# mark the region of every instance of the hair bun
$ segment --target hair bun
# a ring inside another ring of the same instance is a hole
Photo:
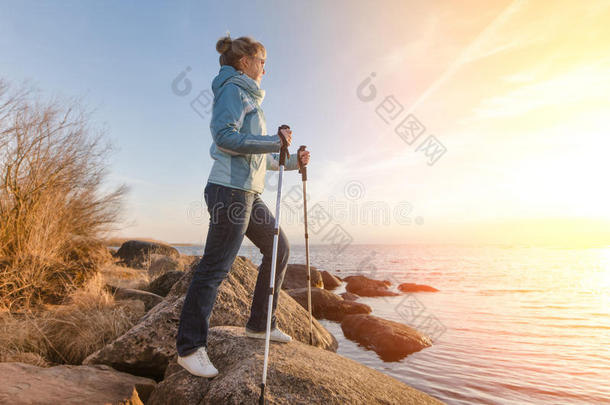
[[[220,38],[217,42],[216,46],[216,50],[221,54],[223,54],[231,48],[233,40],[228,35],[227,36]]]

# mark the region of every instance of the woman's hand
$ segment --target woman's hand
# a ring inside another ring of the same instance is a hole
[[[301,150],[300,152],[299,150],[298,157],[299,161],[301,161],[303,165],[307,165],[309,163],[310,157],[310,152],[307,150]]]
[[[282,146],[286,146],[286,147],[290,146],[292,137],[292,131],[288,125],[282,125],[281,127],[280,125],[278,132],[278,136],[281,132],[281,134],[280,139],[282,139]]]

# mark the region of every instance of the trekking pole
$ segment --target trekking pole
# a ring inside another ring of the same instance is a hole
[[[283,141],[283,145],[280,150],[278,186],[276,204],[276,210],[272,256],[268,304],[265,342],[264,361],[261,387],[261,391],[259,399],[259,405],[265,405],[265,389],[268,363],[271,323],[273,304],[273,300],[277,259],[277,254],[279,238],[280,218],[281,196],[282,181],[285,162],[288,152],[288,148],[286,144],[285,139],[281,132],[282,129],[289,129],[289,125],[283,125],[278,128],[278,134]]]
[[[309,344],[313,346],[312,317],[311,286],[311,280],[310,261],[309,254],[308,231],[307,208],[306,181],[307,183],[307,167],[300,159],[299,155],[301,151],[305,151],[306,147],[305,145],[301,145],[297,153],[299,168],[299,173],[301,173],[303,189],[304,224],[305,250],[306,255],[307,277],[308,297],[309,327]]]

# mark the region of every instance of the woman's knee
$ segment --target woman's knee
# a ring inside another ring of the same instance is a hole
[[[195,268],[193,272],[193,281],[196,283],[203,283],[211,285],[219,285],[226,277],[230,269],[230,265],[228,268],[224,263],[220,263],[216,262],[211,265],[205,261],[205,255]]]

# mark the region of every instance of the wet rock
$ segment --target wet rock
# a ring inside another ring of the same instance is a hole
[[[412,353],[419,351],[427,347],[431,346],[432,342],[430,338],[415,329],[401,323],[387,320],[370,315],[346,315],[341,322],[341,327],[346,338],[356,341],[365,347],[375,351],[383,361],[397,361]]]
[[[307,266],[304,264],[288,264],[282,285],[282,289],[286,290],[307,287]],[[323,282],[321,274],[315,266],[310,266],[310,271],[311,275],[310,284],[313,287],[323,288]]]
[[[427,285],[411,283],[403,283],[398,286],[399,290],[403,292],[438,292],[439,290],[433,287]]]
[[[345,315],[354,314],[367,314],[371,312],[371,308],[365,304],[345,300],[339,296],[323,289],[317,288],[311,288],[312,304],[312,313],[315,318],[320,319],[326,319],[336,321],[341,321]],[[308,309],[308,288],[301,288],[285,291],[294,299],[306,310]]]
[[[349,301],[354,301],[360,298],[358,295],[348,292],[343,292],[345,293],[341,293],[340,295],[344,300]]]
[[[321,271],[321,276],[322,276],[324,289],[330,290],[334,290],[335,289],[339,286],[341,285],[341,280],[327,271]]]
[[[392,284],[386,280],[376,280],[360,275],[355,276],[349,276],[342,279],[347,282],[346,289],[349,292],[362,296],[370,297],[379,296],[396,296],[400,294],[387,289]]]

